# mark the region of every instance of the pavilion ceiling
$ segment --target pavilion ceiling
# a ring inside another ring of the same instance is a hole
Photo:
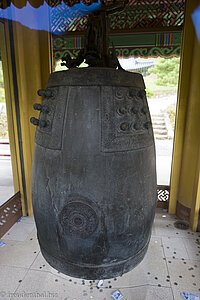
[[[30,3],[34,8],[37,8],[44,4],[45,1],[49,6],[54,7],[62,3],[62,0],[22,0],[1,0],[0,3],[0,8],[2,8],[4,9],[11,5],[11,3],[13,4],[18,8],[22,8],[28,4],[26,3]],[[80,0],[63,0],[63,1],[66,5],[71,7],[72,6],[80,3]],[[82,0],[81,2],[86,5],[90,5],[93,3],[95,3],[99,1],[97,0]],[[120,2],[120,0],[104,0],[102,1],[110,4],[111,3]]]
[[[118,57],[158,57],[156,56],[167,57],[180,56],[181,44],[181,39],[184,22],[185,4],[185,0],[141,0],[130,0],[124,10],[109,16],[110,20],[110,40],[114,43]],[[51,31],[53,33],[53,50],[54,64],[61,59],[67,52],[72,57],[76,57],[80,49],[84,47],[84,37],[86,32],[88,16],[80,17],[74,16],[73,20],[67,18],[67,12],[63,11],[61,14],[61,8],[58,7],[57,15],[53,12],[51,19]],[[59,32],[60,28],[60,20],[64,20],[63,32]],[[59,15],[63,15],[61,19],[59,17]],[[66,17],[63,16],[66,12]]]
[[[141,0],[143,1],[135,0],[129,0],[124,10],[118,12],[109,16],[110,20],[110,34],[122,34],[138,32],[173,32],[182,31],[184,22],[185,0]],[[75,31],[77,35],[85,35],[86,30],[87,26],[87,22],[88,16],[81,17],[74,13],[73,20],[68,18],[67,17],[67,11],[61,6],[57,8],[56,14],[52,9],[51,13],[52,15],[51,20],[52,28],[53,28],[52,32],[57,34],[56,29],[58,26],[56,25],[60,23],[60,16],[62,16],[62,23],[64,18],[65,27],[63,25],[63,32],[58,33],[65,33],[74,35]],[[104,3],[112,5],[114,1],[105,0]],[[120,0],[118,0],[119,4]]]
[[[153,32],[182,31],[184,20],[184,16],[185,0],[141,0],[100,0],[104,6],[110,6],[122,3],[126,3],[125,9],[109,16],[110,18],[110,22],[111,34],[119,34],[139,32]],[[87,8],[84,16],[77,14],[76,10],[70,12],[70,19],[69,14],[70,7],[80,3],[80,0],[5,0],[0,0],[0,8],[4,9],[8,7],[12,4],[17,8],[23,8],[29,3],[32,7],[37,8],[46,3],[51,7],[55,9],[50,9],[51,32],[57,34],[64,34],[62,33],[73,34],[84,35],[86,31],[88,15],[87,16]],[[89,7],[92,3],[97,3],[97,0],[82,0],[81,2]],[[62,28],[59,33],[57,30],[58,26],[61,22],[62,18]],[[67,5],[58,5],[63,3]],[[88,9],[88,14],[90,13],[89,8]]]

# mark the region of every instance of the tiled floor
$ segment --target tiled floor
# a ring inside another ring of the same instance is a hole
[[[164,300],[183,299],[180,294],[182,291],[192,293],[200,296],[200,233],[194,233],[190,230],[178,230],[174,226],[175,217],[169,215],[160,209],[156,215],[149,248],[146,256],[140,265],[130,272],[120,277],[113,279],[105,280],[102,287],[97,290],[96,283],[63,275],[52,268],[48,264],[41,255],[36,235],[36,230],[33,217],[25,218],[15,224],[5,236],[0,240],[7,245],[0,247],[0,299],[47,299],[70,300],[83,300],[96,299],[103,300],[114,299],[110,296],[114,291],[119,290],[123,296],[123,300],[156,300],[160,299]]]

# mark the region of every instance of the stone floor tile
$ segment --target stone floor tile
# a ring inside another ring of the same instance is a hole
[[[23,217],[17,221],[19,222],[17,223],[27,223],[31,224],[35,223],[34,216],[30,216],[29,218],[28,216],[26,217],[27,216]]]
[[[11,228],[2,238],[6,240],[21,241],[21,242],[25,241],[34,229],[35,228],[35,224],[34,223],[20,222],[19,223],[15,223]]]
[[[21,280],[23,279],[28,270],[28,269],[23,268],[19,267],[4,266],[0,266],[0,299],[4,300],[6,299],[10,299],[12,295],[19,285]]]
[[[175,220],[171,219],[168,218],[158,219],[155,218],[154,222],[155,226],[155,235],[158,236],[162,237],[167,236],[181,238],[197,238],[199,234],[197,233],[192,232],[191,229],[185,230],[178,229],[174,226]]]
[[[33,239],[34,240],[28,240],[24,242],[20,242],[8,240],[2,240],[4,239],[1,240],[7,244],[5,246],[0,248],[0,267],[4,265],[5,266],[13,266],[20,267],[29,268],[37,256],[40,250],[39,251],[39,246],[37,241]]]
[[[45,272],[33,270],[29,270],[23,281],[21,283],[16,292],[19,295],[25,293],[28,300],[28,296],[32,294],[39,298],[55,299],[61,300],[68,299],[72,300],[73,299],[78,299],[82,300],[83,290],[87,287],[83,287],[75,281],[69,281],[59,276],[53,274],[49,272]],[[88,285],[87,289],[89,292],[90,288]]]
[[[167,264],[169,272],[170,280],[174,296],[176,300],[182,299],[180,294],[182,291],[195,294],[200,296],[200,262],[192,260],[176,259],[171,261],[167,259]]]
[[[200,238],[192,239],[186,239],[186,237],[183,241],[187,251],[189,258],[189,259],[196,260],[200,261]]]
[[[114,291],[119,290],[123,296],[123,300],[133,300],[137,299],[142,300],[152,300],[167,299],[172,300],[173,298],[172,292],[170,287],[162,287],[147,285],[143,285],[132,288],[128,287],[123,288],[107,286],[104,284],[101,288],[97,289],[97,287],[93,285],[80,285],[77,279],[68,280],[55,275],[48,272],[44,272],[33,270],[29,270],[26,276],[20,285],[16,292],[16,296],[25,293],[28,295],[38,293],[38,295],[54,295],[54,299],[65,300],[83,300],[94,299],[105,300],[112,299],[111,295]]]
[[[122,299],[127,300],[136,300],[134,299],[143,300],[159,300],[168,299],[173,300],[173,296],[171,288],[161,287],[147,285],[145,286],[136,287],[132,288],[120,289],[120,291],[124,298]],[[109,294],[107,298],[105,299],[110,299],[109,296],[111,293],[110,291]]]
[[[189,259],[188,252],[187,254],[186,248],[184,244],[184,239],[182,238],[166,237],[162,237],[162,241],[163,245],[164,253],[167,258],[175,259],[176,258],[180,258]]]
[[[130,288],[120,288],[122,289],[114,288],[116,289],[111,288],[107,288],[107,289],[103,287],[99,289],[94,288],[93,290],[88,290],[88,288],[85,288],[81,299],[88,299],[109,300],[114,298],[111,298],[111,294],[117,290],[122,294],[124,300],[161,300],[165,299],[173,300],[173,296],[171,288],[166,288],[148,285],[143,285],[138,287]],[[69,298],[65,299],[65,300],[69,300],[74,299],[69,297]],[[79,300],[79,298],[76,299]]]
[[[29,219],[23,218],[19,223],[15,224],[9,232],[2,240],[6,245],[0,248],[0,268],[4,272],[8,287],[2,283],[6,288],[6,292],[13,280],[19,283],[16,293],[22,293],[13,295],[12,300],[18,296],[24,299],[30,299],[30,295],[24,296],[23,293],[43,293],[40,298],[34,294],[32,296],[43,299],[45,297],[50,298],[48,293],[54,293],[54,299],[65,300],[85,300],[92,299],[106,300],[111,299],[111,293],[119,289],[123,295],[125,300],[155,300],[159,299],[166,300],[177,300],[182,299],[179,292],[183,291],[190,292],[199,295],[200,290],[200,269],[199,252],[199,243],[200,233],[194,233],[190,230],[179,230],[174,227],[175,217],[169,215],[164,211],[158,209],[152,231],[152,235],[147,253],[143,261],[130,272],[125,274],[121,277],[104,280],[103,286],[97,289],[96,285],[97,281],[78,279],[65,275],[52,268],[45,260],[40,252],[37,237],[36,229],[33,218]],[[25,277],[20,276],[19,269],[26,270]],[[5,299],[9,299],[9,294],[5,295]],[[9,290],[14,292],[15,286]],[[21,284],[18,280],[22,280]]]

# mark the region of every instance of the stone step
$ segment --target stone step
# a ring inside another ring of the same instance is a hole
[[[164,115],[160,116],[162,115],[151,115],[151,118],[155,119],[160,118],[158,119],[163,118],[164,118]]]
[[[152,114],[151,117],[152,118],[164,118],[164,115],[162,114],[155,114],[157,115]]]
[[[165,119],[163,114],[153,114],[152,116],[151,114],[152,125],[155,139],[159,140],[163,140],[168,139],[168,132],[166,126]]]
[[[164,130],[157,130],[153,128],[154,135],[155,134],[163,134],[161,135],[165,134],[169,134],[168,133],[166,129]]]
[[[166,127],[162,128],[157,128],[153,127],[153,131],[156,132],[168,132]]]
[[[153,130],[154,134],[165,135],[169,134],[168,133],[167,130]]]
[[[155,129],[166,130],[166,128],[165,124],[161,125],[163,124],[159,125],[161,124],[152,124],[153,128]]]
[[[152,121],[153,126],[156,125],[165,126],[165,122],[163,121]]]
[[[163,118],[151,118],[152,122],[157,121],[155,122],[161,121],[159,122],[164,122],[166,120]]]
[[[154,134],[154,138],[157,140],[165,140],[169,138],[167,137],[169,136],[165,135]]]
[[[168,138],[168,134],[165,132],[166,133],[155,132],[154,130],[153,134],[154,132],[154,136],[160,138],[158,137],[163,138]]]

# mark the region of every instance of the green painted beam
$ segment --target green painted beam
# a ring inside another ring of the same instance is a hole
[[[111,46],[112,42],[116,48],[141,47],[165,47],[176,46],[181,45],[181,41],[182,33],[180,32],[175,32],[171,33],[148,33],[144,34],[126,35],[120,35],[110,36]],[[68,37],[64,36],[66,37],[53,37],[53,49],[56,50],[64,50],[79,49],[83,48],[84,42],[84,37]]]

